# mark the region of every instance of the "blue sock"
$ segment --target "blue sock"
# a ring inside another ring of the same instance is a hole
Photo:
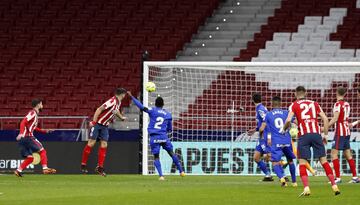
[[[161,166],[160,160],[159,159],[155,159],[157,160],[154,160],[154,165],[156,168],[160,177],[163,176]]]
[[[262,161],[257,162],[258,167],[260,168],[265,175],[270,175],[270,173],[268,169],[267,168],[266,164],[261,160]]]
[[[296,168],[294,163],[290,163],[289,166],[290,171],[292,180],[293,183],[297,182],[296,181]]]
[[[183,170],[179,160],[177,156],[174,154],[172,157],[174,163],[179,171],[179,173],[183,172]]]
[[[278,177],[280,179],[284,177],[285,176],[283,170],[282,166],[279,164],[275,164],[277,165],[273,166],[274,171]]]

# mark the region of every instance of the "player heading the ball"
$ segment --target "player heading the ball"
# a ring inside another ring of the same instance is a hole
[[[43,174],[56,174],[56,169],[48,168],[47,163],[48,161],[47,157],[47,153],[43,146],[35,137],[33,132],[36,131],[42,133],[49,133],[53,130],[45,130],[38,127],[38,114],[42,111],[43,107],[42,100],[38,99],[33,99],[31,103],[33,108],[34,109],[30,110],[23,120],[21,121],[20,128],[20,132],[16,139],[18,142],[21,154],[25,159],[20,165],[14,172],[15,176],[22,177],[22,171],[29,165],[34,161],[33,153],[38,153],[40,156],[40,161],[42,165],[43,169]]]
[[[114,96],[112,97],[99,107],[97,109],[90,124],[91,129],[89,139],[87,144],[84,149],[82,154],[81,171],[84,174],[88,173],[87,167],[87,163],[89,155],[97,140],[101,141],[100,142],[100,146],[98,152],[98,164],[95,170],[100,175],[105,177],[107,175],[104,171],[104,163],[106,155],[107,149],[107,144],[109,137],[109,133],[108,128],[109,124],[113,121],[116,116],[122,120],[127,119],[120,112],[120,108],[122,99],[126,96],[126,90],[123,88],[117,88],[114,93]]]
[[[178,158],[173,151],[173,146],[168,137],[168,134],[172,132],[172,117],[171,113],[164,109],[163,110],[164,105],[164,101],[162,97],[157,97],[155,101],[155,107],[150,108],[144,107],[142,103],[137,100],[134,96],[132,96],[131,92],[128,92],[132,100],[139,109],[144,112],[148,113],[149,117],[150,117],[150,121],[148,125],[148,133],[150,137],[150,143],[151,151],[154,156],[154,165],[159,175],[159,180],[165,180],[164,175],[163,177],[161,166],[159,154],[160,154],[160,147],[166,150],[169,155],[172,159],[178,170],[179,170],[180,176],[184,177],[185,174]]]
[[[314,101],[306,99],[306,89],[302,86],[298,86],[295,91],[295,96],[297,100],[290,105],[289,109],[289,113],[284,126],[280,133],[285,133],[288,128],[289,128],[293,118],[295,116],[298,122],[300,133],[298,137],[298,153],[299,163],[300,177],[303,183],[304,187],[304,191],[299,196],[310,196],[310,191],[307,172],[305,163],[312,157],[311,148],[313,149],[313,157],[319,159],[332,186],[333,191],[336,195],[340,194],[338,187],[335,182],[333,172],[326,158],[326,153],[324,143],[326,143],[328,134],[329,122],[327,117],[318,103]],[[320,131],[321,130],[319,124],[318,117],[320,117],[324,124],[324,134],[322,138]]]

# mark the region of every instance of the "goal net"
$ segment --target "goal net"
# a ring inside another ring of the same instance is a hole
[[[156,93],[149,93],[143,90],[143,102],[145,106],[152,107],[157,96],[164,97],[165,108],[173,114],[173,132],[171,137],[174,147],[174,152],[179,156],[186,173],[200,175],[233,174],[252,175],[261,173],[253,159],[253,155],[259,134],[248,135],[247,131],[256,127],[255,107],[252,101],[252,94],[256,92],[261,93],[263,104],[271,109],[270,99],[274,96],[280,96],[283,102],[282,107],[287,109],[294,100],[294,88],[302,84],[308,91],[308,98],[319,102],[326,114],[331,118],[333,105],[336,101],[336,87],[341,86],[348,88],[346,99],[351,105],[351,120],[360,119],[360,100],[357,96],[356,88],[360,85],[360,63],[265,63],[209,62],[144,62],[144,83],[151,81],[155,83],[157,87]],[[145,114],[143,120],[143,174],[156,174],[149,145],[149,137],[147,131],[149,117]],[[359,168],[360,144],[360,128],[353,128],[351,138],[351,144],[356,162]],[[173,174],[177,172],[165,150],[161,150],[160,158],[164,174]],[[350,173],[345,159],[340,156],[342,172],[346,174]],[[323,171],[319,162],[311,160],[314,168]],[[328,143],[327,148],[329,161],[330,155],[331,143]],[[332,131],[329,136],[331,141],[334,135]]]

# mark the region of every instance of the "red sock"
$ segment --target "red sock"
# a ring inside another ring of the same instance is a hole
[[[328,162],[326,162],[323,164],[322,165],[328,178],[332,185],[335,185],[335,181],[334,177],[333,172]]]
[[[308,177],[306,166],[301,164],[299,167],[300,172],[300,176],[303,184],[305,188],[306,187],[309,186]]]
[[[87,145],[86,145],[83,151],[82,157],[82,161],[81,163],[82,165],[86,165],[88,160],[89,155],[90,155],[92,147],[91,147]]]
[[[43,168],[47,168],[47,161],[48,161],[47,157],[47,153],[45,149],[44,149],[39,152],[41,159],[41,163]]]
[[[331,162],[333,162],[333,165],[336,177],[339,178],[340,178],[340,168],[339,159],[335,159]]]
[[[349,159],[348,161],[350,168],[350,169],[352,173],[353,177],[357,177],[356,168],[355,161],[353,159]]]
[[[33,157],[32,156],[28,156],[21,164],[18,169],[20,171],[24,171],[22,170],[27,169],[25,168],[33,162]]]
[[[98,153],[98,165],[99,167],[103,167],[104,163],[104,162],[106,155],[107,148],[104,148],[100,147]]]

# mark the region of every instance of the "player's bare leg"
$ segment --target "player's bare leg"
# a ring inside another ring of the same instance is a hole
[[[48,161],[47,157],[47,153],[45,149],[44,148],[40,150],[39,153],[39,154],[41,158],[41,162],[43,169],[43,174],[55,174],[56,172],[56,170],[52,168],[49,168],[47,165],[47,161]]]
[[[81,173],[86,174],[88,173],[87,164],[88,158],[90,154],[92,149],[96,143],[96,140],[90,139],[89,139],[86,146],[84,148],[82,156],[81,171]]]
[[[107,146],[107,142],[102,140],[101,139],[100,144],[98,155],[98,165],[95,170],[96,172],[102,176],[106,177],[106,173],[104,171],[104,161],[106,156]]]
[[[34,156],[30,155],[25,158],[25,159],[20,165],[14,172],[15,176],[19,177],[23,177],[22,172],[25,168],[26,170],[26,167],[32,163],[34,158],[32,157]]]
[[[255,151],[253,156],[254,160],[258,165],[261,170],[262,170],[265,175],[265,178],[264,176],[263,181],[273,181],[272,175],[271,177],[269,170],[268,172],[266,165],[262,160],[261,157],[262,159],[261,153],[259,151]]]
[[[347,149],[346,151],[345,149],[343,153],[348,162],[350,169],[352,173],[352,179],[348,182],[351,183],[360,183],[360,179],[357,177],[356,168],[355,162],[352,157],[352,153],[351,153],[350,149]]]
[[[338,156],[339,151],[335,149],[332,149],[331,152],[331,157],[336,177],[335,183],[341,183],[340,170],[340,165],[339,161]]]
[[[335,195],[339,195],[340,193],[340,191],[337,185],[336,185],[334,177],[333,172],[326,158],[327,157],[321,157],[320,159],[320,163],[321,163],[330,182],[331,182],[332,188],[333,191]]]

